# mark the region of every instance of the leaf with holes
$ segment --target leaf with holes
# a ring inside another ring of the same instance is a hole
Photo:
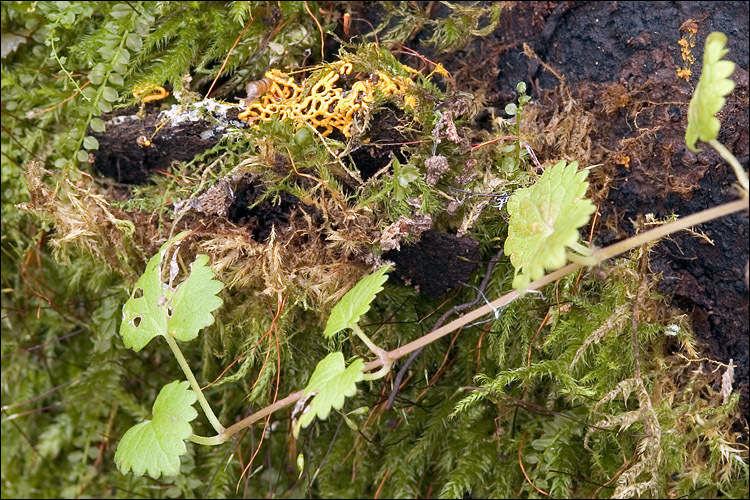
[[[121,439],[115,454],[115,463],[123,475],[132,469],[133,473],[140,476],[146,473],[156,480],[163,474],[169,476],[178,475],[180,467],[180,456],[185,454],[187,450],[184,441],[192,435],[191,421],[197,417],[197,412],[192,405],[197,401],[197,396],[187,381],[179,382],[175,381],[163,387],[157,397],[153,407],[153,419],[145,421],[130,428]]]
[[[562,161],[547,169],[537,183],[530,187],[516,191],[507,202],[507,210],[511,217],[504,249],[515,269],[513,287],[519,290],[525,289],[531,281],[541,278],[546,270],[554,270],[566,265],[566,246],[581,251],[587,251],[579,242],[578,228],[587,223],[595,208],[592,202],[584,198],[588,185],[586,181],[587,171],[577,172],[577,162],[573,162],[566,166],[566,162]]]
[[[358,282],[336,305],[333,309],[327,323],[324,333],[325,338],[329,338],[336,333],[344,329],[349,328],[358,322],[360,317],[369,310],[371,302],[378,293],[383,290],[383,285],[387,279],[386,273],[391,270],[392,265],[388,264],[367,276]]]
[[[723,108],[725,101],[725,96],[731,92],[735,86],[734,82],[729,78],[734,71],[735,65],[732,61],[721,60],[728,51],[725,47],[727,40],[726,36],[720,32],[713,32],[707,37],[705,47],[702,73],[688,108],[688,124],[685,137],[686,144],[694,152],[700,151],[695,145],[698,140],[706,142],[717,139],[720,128],[720,121],[714,116]]]
[[[342,409],[346,397],[350,397],[356,394],[356,383],[363,379],[364,360],[357,358],[346,368],[342,352],[333,352],[319,362],[306,387],[303,392],[302,402],[312,396],[312,400],[293,424],[293,433],[296,439],[299,433],[300,428],[305,428],[310,425],[316,416],[322,420],[326,419],[330,413],[331,409]]]
[[[169,245],[182,239],[188,232],[183,232],[163,245],[158,252],[148,263],[145,271],[136,283],[133,294],[123,308],[123,319],[120,330],[125,346],[138,351],[157,335],[171,334],[180,341],[193,340],[201,329],[212,324],[214,320],[212,312],[223,304],[222,299],[216,295],[223,287],[223,283],[213,279],[213,272],[207,265],[208,255],[198,255],[191,265],[190,275],[174,288],[163,282],[162,275],[163,261]]]

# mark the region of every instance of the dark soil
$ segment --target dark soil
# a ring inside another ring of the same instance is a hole
[[[394,107],[390,106],[373,115],[368,134],[370,141],[361,144],[352,150],[350,156],[355,166],[359,171],[362,179],[367,180],[389,163],[394,156],[404,163],[406,159],[402,151],[401,143],[415,140],[413,136],[403,134],[398,128],[403,112]]]
[[[261,184],[253,183],[251,179],[242,179],[234,191],[234,200],[229,210],[229,220],[239,225],[248,225],[252,227],[252,235],[254,240],[260,242],[267,242],[273,227],[278,233],[282,227],[286,226],[295,209],[300,209],[310,213],[319,212],[316,208],[304,204],[295,196],[285,192],[281,192],[276,200],[267,198],[257,203],[264,193],[265,189]]]
[[[432,298],[439,298],[452,289],[468,283],[472,274],[476,269],[479,258],[479,243],[471,237],[461,237],[428,229],[423,233],[419,242],[411,245],[404,245],[400,251],[384,252],[383,257],[394,262],[397,266],[390,278],[401,284],[413,285],[418,292]]]
[[[188,161],[217,143],[221,135],[221,131],[214,131],[214,126],[205,121],[184,121],[175,125],[169,124],[158,129],[160,118],[157,110],[140,119],[135,115],[122,115],[114,118],[108,125],[104,132],[91,134],[99,141],[99,149],[94,152],[94,166],[99,173],[120,183],[133,184],[142,184],[147,182],[155,170],[167,170],[173,161]]]

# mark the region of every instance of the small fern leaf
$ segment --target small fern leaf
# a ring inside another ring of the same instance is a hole
[[[729,52],[725,47],[727,40],[726,36],[720,32],[713,32],[706,39],[702,72],[699,82],[694,92],[688,108],[688,124],[685,136],[686,145],[695,153],[701,150],[695,147],[698,140],[706,142],[717,139],[720,128],[720,121],[714,116],[723,108],[725,101],[725,96],[731,92],[735,86],[734,82],[729,78],[735,70],[735,63],[721,59]]]
[[[312,400],[293,424],[293,433],[296,439],[299,433],[300,428],[306,428],[311,424],[315,417],[325,420],[333,409],[342,409],[346,397],[350,397],[356,394],[356,383],[363,379],[364,360],[357,358],[346,368],[342,352],[333,352],[319,362],[303,392],[303,402],[307,400],[312,396]]]
[[[169,476],[178,475],[180,467],[180,456],[185,454],[187,449],[184,441],[192,435],[191,421],[197,417],[197,412],[192,405],[197,401],[197,395],[191,390],[188,381],[179,382],[175,381],[163,387],[156,399],[153,408],[153,420],[143,422],[132,427],[125,433],[118,446],[115,455],[115,463],[122,474],[126,474],[132,469],[133,473],[140,476],[146,473],[156,480],[163,474]]]
[[[358,322],[360,317],[369,310],[370,304],[377,294],[383,290],[383,285],[387,279],[386,273],[393,267],[389,264],[381,268],[362,279],[339,301],[333,309],[329,318],[323,335],[328,338],[340,331],[350,327]]]
[[[566,246],[577,246],[579,237],[578,228],[587,223],[595,208],[592,202],[584,198],[588,186],[587,171],[577,172],[577,161],[566,165],[566,161],[561,161],[552,167],[547,169],[535,185],[517,191],[512,195],[507,204],[510,222],[504,249],[515,269],[513,287],[519,290],[525,289],[531,281],[541,278],[546,270],[554,270],[566,265]]]

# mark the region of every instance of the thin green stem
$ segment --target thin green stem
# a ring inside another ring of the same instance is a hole
[[[600,262],[648,242],[689,227],[748,208],[748,199],[744,198],[706,210],[640,234],[614,245],[594,252],[593,257]],[[385,353],[387,359],[392,362],[417,350],[496,310],[518,299],[521,295],[516,289],[491,302],[474,310],[406,345]],[[303,391],[298,391],[255,413],[226,429],[222,434],[224,441],[236,433],[269,415],[298,401],[303,396]],[[531,283],[526,291],[537,290],[583,267],[581,264],[572,263]],[[379,359],[366,363],[363,370],[367,371],[386,366],[379,355]],[[377,347],[368,338],[365,342]]]
[[[189,440],[198,444],[206,446],[215,446],[223,443],[229,438],[222,433],[219,434],[211,437],[207,437],[195,435],[190,436]]]
[[[713,139],[707,142],[731,165],[740,184],[747,194],[749,188],[748,177],[738,160],[727,148],[716,139]]]
[[[363,376],[363,380],[368,381],[376,380],[385,377],[389,373],[391,368],[391,364],[384,364],[377,372],[371,373],[365,373]]]
[[[81,88],[72,76],[70,72],[65,68],[63,63],[59,57],[56,50],[54,42],[55,37],[53,32],[50,37],[50,46],[54,57],[57,62],[62,70],[75,87],[80,95],[84,97],[84,99],[90,102],[90,98],[86,97],[83,93]]]
[[[584,256],[573,252],[567,252],[566,255],[567,260],[568,260],[584,267],[591,267],[595,265],[599,262],[596,257],[592,255],[588,256]]]
[[[369,338],[358,326],[359,325],[354,324],[351,328],[354,333],[362,340],[373,353],[377,355],[379,351],[384,351],[374,343]]]
[[[390,368],[394,360],[389,356],[388,352],[378,346],[373,342],[369,338],[359,327],[357,324],[351,326],[352,330],[367,346],[379,359],[382,363],[382,366]],[[378,375],[379,373],[369,375]],[[366,378],[366,380],[371,380],[370,378]],[[381,378],[379,376],[375,378]]]
[[[569,247],[580,255],[586,257],[592,255],[592,249],[582,244],[578,241],[577,241],[570,244]]]
[[[200,404],[203,409],[206,416],[217,433],[221,434],[225,429],[218,420],[205,397],[198,383],[182,353],[176,341],[169,332],[165,337],[169,346],[197,396]]]

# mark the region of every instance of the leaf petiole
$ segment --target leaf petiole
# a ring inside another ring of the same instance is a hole
[[[217,433],[221,435],[225,429],[218,420],[205,397],[198,383],[171,332],[167,332],[164,336],[168,344],[184,373],[190,383],[193,390],[196,394],[199,402],[207,418]]]
[[[352,330],[383,363],[383,368],[374,374],[365,375],[365,380],[373,380],[385,376],[390,369],[393,363],[393,359],[389,355],[387,351],[379,347],[363,332],[359,326],[356,323],[349,326]]]
[[[381,368],[377,372],[371,373],[364,373],[362,380],[366,381],[370,381],[379,379],[385,376],[389,373],[391,369],[392,361],[388,364],[383,364]]]
[[[747,194],[749,188],[749,184],[747,175],[737,159],[725,146],[715,139],[712,139],[707,142],[720,154],[720,156],[731,165],[740,184]]]
[[[195,435],[195,434],[189,437],[189,440],[197,444],[208,446],[215,446],[224,443],[229,437],[223,433],[217,434],[219,435],[208,437]]]
[[[579,264],[583,266],[590,267],[597,265],[599,261],[595,256],[591,255],[581,255],[580,253],[570,252],[566,252],[566,258],[571,262]]]

